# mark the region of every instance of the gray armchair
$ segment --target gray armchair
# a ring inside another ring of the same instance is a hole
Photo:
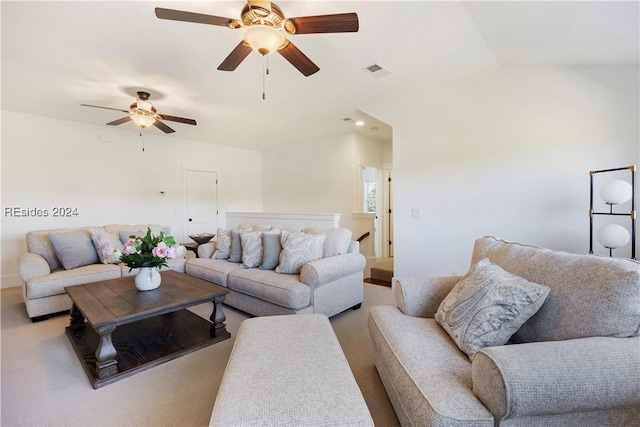
[[[551,289],[544,303],[511,337],[507,344],[484,347],[471,357],[466,355],[434,317],[444,299],[462,277],[436,277],[420,279],[393,279],[393,287],[397,307],[384,306],[372,308],[369,319],[369,330],[373,341],[376,367],[400,421],[404,425],[455,426],[533,425],[548,426],[637,426],[640,418],[640,263],[632,260],[563,253],[485,237],[476,241],[471,264],[486,258],[509,273]]]

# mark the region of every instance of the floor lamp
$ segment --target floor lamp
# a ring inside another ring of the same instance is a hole
[[[590,171],[590,242],[589,253],[593,254],[593,246],[594,216],[598,215],[621,216],[628,216],[631,220],[631,234],[624,226],[617,224],[609,224],[605,225],[598,230],[596,234],[596,238],[605,248],[609,249],[609,256],[612,256],[612,250],[626,245],[631,238],[631,258],[636,259],[635,251],[636,223],[635,192],[635,176],[636,166],[633,165],[625,167],[602,170]],[[618,179],[612,180],[601,186],[599,192],[600,196],[609,207],[609,212],[598,212],[594,211],[594,177],[596,174],[616,172],[617,171],[630,170],[630,181]],[[629,212],[614,212],[613,206],[624,203],[631,200],[631,207]]]

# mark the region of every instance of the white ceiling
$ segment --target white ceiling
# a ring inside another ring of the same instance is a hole
[[[346,117],[366,119],[366,125],[357,129],[382,140],[391,139],[391,128],[357,110],[375,101],[410,90],[414,84],[431,85],[484,68],[502,65],[639,65],[639,1],[492,2],[426,1],[299,1],[277,2],[287,17],[357,12],[360,23],[359,33],[295,35],[289,38],[320,67],[320,72],[305,78],[278,54],[269,57],[270,74],[266,79],[267,100],[261,100],[263,57],[252,52],[234,73],[215,70],[242,38],[242,30],[156,19],[153,8],[162,7],[239,19],[244,2],[240,1],[149,1],[61,2],[2,1],[2,109],[100,125],[122,117],[123,113],[79,106],[83,103],[127,109],[138,90],[147,90],[159,113],[197,119],[197,127],[167,121],[177,132],[169,136],[261,150],[355,130],[353,123],[342,120]],[[378,79],[362,69],[376,63],[391,73]],[[135,125],[129,122],[119,127],[136,132]],[[146,130],[162,136],[157,128]]]

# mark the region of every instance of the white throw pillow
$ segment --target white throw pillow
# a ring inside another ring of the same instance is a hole
[[[228,259],[230,255],[231,237],[230,230],[226,230],[218,227],[217,232],[216,250],[213,255],[213,258],[218,259]]]
[[[116,257],[116,250],[119,251],[122,249],[122,244],[119,236],[105,231],[93,230],[92,233],[92,240],[100,260],[104,264],[115,264],[120,262],[119,257]]]
[[[323,228],[309,227],[302,230],[304,233],[317,234],[324,234],[327,236],[324,244],[323,254],[323,258],[340,255],[347,253],[352,236],[352,232],[348,229],[342,228]]]
[[[279,264],[276,268],[276,273],[293,274],[298,274],[304,264],[322,258],[323,254],[323,246],[327,235],[321,234],[291,233],[286,231],[282,231],[281,238],[282,250],[280,253]]]

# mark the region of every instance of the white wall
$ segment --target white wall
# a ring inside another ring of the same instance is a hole
[[[393,99],[384,99],[374,105],[356,107],[393,126],[395,274],[401,276],[449,275],[453,272],[464,273],[468,268],[474,239],[486,235],[494,235],[501,238],[578,253],[587,253],[589,246],[589,171],[640,164],[639,129],[638,67],[500,67],[454,81],[432,89],[402,93],[402,105]],[[411,219],[411,208],[423,209],[422,219]],[[602,247],[596,253],[607,254]]]
[[[160,135],[153,128],[145,133],[145,152],[141,151],[142,141],[137,132],[116,128],[84,124],[29,115],[2,110],[2,254],[2,288],[20,285],[16,261],[19,254],[26,251],[25,234],[28,230],[112,224],[157,223],[170,226],[172,234],[178,239],[186,239],[183,181],[184,169],[216,170],[218,178],[219,221],[224,227],[224,211],[262,211],[262,158],[259,152],[216,145]],[[5,215],[5,208],[14,206],[47,209],[49,217],[16,218]],[[77,208],[77,217],[51,218],[51,209],[55,206],[68,206]],[[110,138],[113,142],[100,141],[100,136]],[[165,196],[158,196],[159,189],[167,192]]]
[[[285,147],[263,151],[263,185],[264,207],[266,212],[341,213],[340,226],[352,230],[355,239],[361,234],[356,235],[359,231],[352,214],[361,211],[360,192],[360,165],[381,166],[383,155],[383,143],[379,141],[354,133],[350,133]]]

